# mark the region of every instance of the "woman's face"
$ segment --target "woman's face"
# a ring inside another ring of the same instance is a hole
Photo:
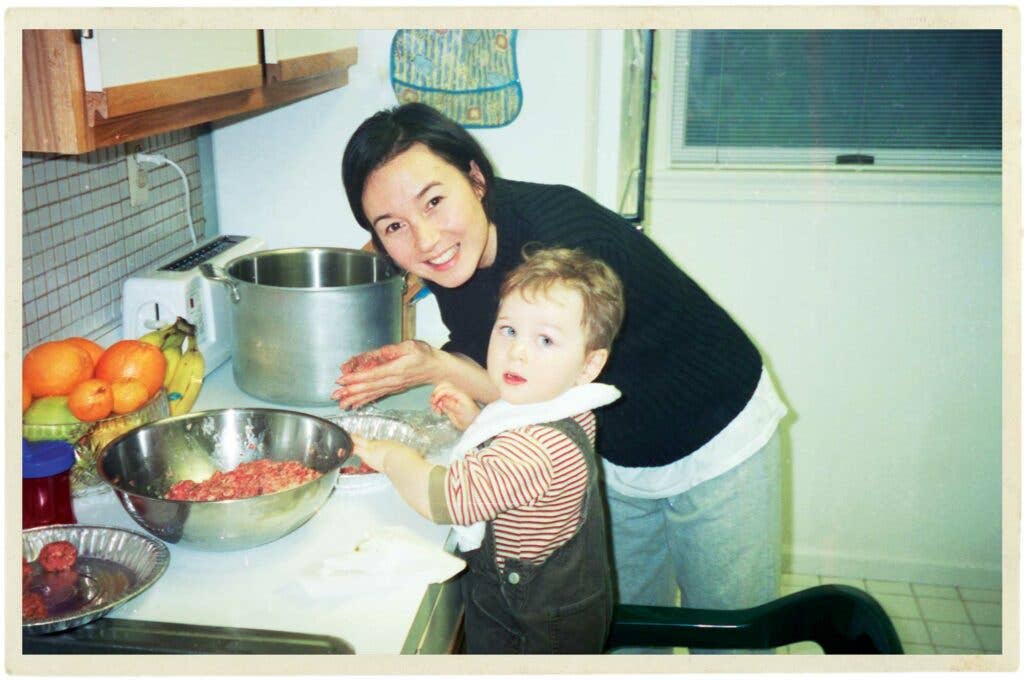
[[[448,288],[462,285],[479,269],[493,264],[496,251],[496,234],[483,209],[482,198],[486,190],[482,175],[475,164],[471,164],[470,174],[480,186],[470,182],[466,175],[421,144],[416,144],[369,174],[362,196],[363,208],[376,234],[393,260],[408,272]]]

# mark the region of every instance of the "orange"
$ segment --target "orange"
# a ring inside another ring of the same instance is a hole
[[[92,376],[93,368],[92,360],[87,352],[74,344],[63,341],[49,341],[41,344],[30,350],[23,360],[23,377],[33,397],[67,395],[77,385]]]
[[[104,380],[112,384],[115,380],[123,378],[135,378],[143,383],[147,391],[147,398],[152,396],[162,387],[166,370],[166,360],[160,348],[134,339],[128,339],[114,343],[103,352],[95,368],[94,377]]]
[[[23,376],[22,385],[22,412],[24,413],[32,401],[32,395],[30,390]]]
[[[74,388],[68,397],[68,406],[72,414],[81,421],[93,421],[105,418],[111,413],[114,405],[113,393],[109,384],[102,380],[93,378],[85,381]]]
[[[129,377],[116,379],[110,383],[110,389],[112,393],[112,409],[114,413],[119,414],[129,413],[136,410],[146,403],[149,398],[148,389],[142,381],[136,378]]]
[[[65,341],[75,345],[86,351],[90,356],[94,365],[98,362],[100,357],[103,353],[103,348],[95,342],[86,338],[77,336],[64,339]]]

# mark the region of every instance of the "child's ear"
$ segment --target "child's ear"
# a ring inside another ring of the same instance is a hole
[[[607,361],[609,354],[607,349],[590,350],[587,355],[581,372],[576,382],[577,386],[592,382],[597,378]]]

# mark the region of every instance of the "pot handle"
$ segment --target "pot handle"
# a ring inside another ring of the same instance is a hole
[[[200,273],[206,278],[223,284],[229,286],[232,302],[237,303],[241,300],[236,286],[232,280],[227,276],[223,269],[209,263],[204,263],[199,265]]]

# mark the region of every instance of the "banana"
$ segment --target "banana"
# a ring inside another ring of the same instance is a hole
[[[161,347],[171,334],[178,331],[175,323],[169,323],[138,338],[142,342]]]
[[[170,402],[170,414],[174,416],[189,412],[197,399],[202,385],[205,369],[205,360],[199,349],[194,336],[186,336],[185,344],[186,348],[177,364],[170,383],[167,387],[168,395]]]
[[[182,348],[183,342],[187,336],[176,331],[167,337],[161,349],[166,361],[165,375],[163,384],[165,388],[169,387],[179,362],[182,356]]]
[[[183,334],[192,336],[196,335],[197,330],[196,326],[191,323],[186,319],[180,316],[176,318],[175,325],[178,331]]]

